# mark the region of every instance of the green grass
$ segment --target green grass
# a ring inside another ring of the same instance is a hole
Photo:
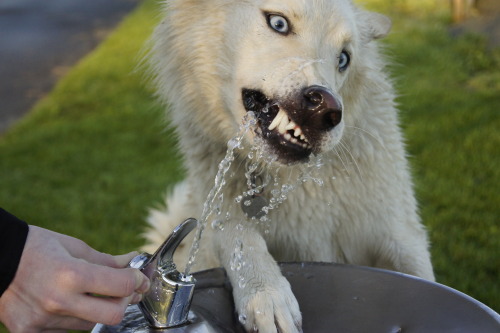
[[[143,3],[100,47],[85,58],[60,82],[53,92],[37,105],[26,118],[0,138],[0,202],[3,207],[29,222],[80,238],[102,252],[123,253],[139,247],[147,208],[160,201],[168,186],[182,178],[182,172],[171,132],[165,132],[161,107],[156,104],[145,84],[142,73],[136,69],[142,45],[157,21],[157,7],[152,0]],[[386,41],[387,52],[395,64],[391,67],[400,95],[401,118],[407,138],[423,220],[430,232],[433,260],[438,281],[469,294],[496,310],[500,310],[500,201],[498,191],[500,176],[499,164],[500,129],[500,51],[487,50],[483,39],[473,36],[451,39],[447,32],[447,18],[442,9],[432,7],[429,0],[422,3],[426,10],[420,10],[414,2],[402,0],[370,0],[367,5],[385,12],[395,19],[394,31]]]
[[[32,223],[81,238],[100,250],[114,253],[123,252],[138,248],[142,243],[138,234],[142,231],[147,207],[157,203],[168,185],[182,177],[179,160],[176,154],[171,133],[165,133],[161,107],[156,104],[145,84],[143,73],[137,69],[144,41],[150,34],[157,17],[156,6],[150,0],[132,14],[106,42],[79,63],[57,86],[50,95],[39,103],[24,120],[0,139],[0,202],[5,208]]]
[[[389,37],[389,50],[399,65],[394,68],[399,89],[403,123],[413,164],[422,217],[430,232],[433,260],[438,281],[469,294],[500,312],[500,198],[498,190],[500,175],[500,116],[500,50],[487,51],[485,40],[477,36],[464,36],[456,40],[450,38],[446,27],[441,23],[428,19],[410,23],[396,22],[401,32]]]

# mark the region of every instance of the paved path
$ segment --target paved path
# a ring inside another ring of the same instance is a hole
[[[4,131],[29,110],[35,102],[49,92],[60,77],[83,56],[94,48],[140,0],[0,0],[0,134]]]

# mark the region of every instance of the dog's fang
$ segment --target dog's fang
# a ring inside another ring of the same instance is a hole
[[[274,119],[270,125],[268,129],[271,130],[272,130],[279,126],[282,122],[283,117],[288,118],[285,112],[281,110],[280,109],[277,115],[276,115]]]
[[[285,134],[286,132],[286,127],[288,124],[288,116],[287,118],[286,114],[284,118],[283,116],[280,125],[278,126],[278,130],[281,134]]]

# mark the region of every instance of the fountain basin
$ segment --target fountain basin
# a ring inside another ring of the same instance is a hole
[[[303,329],[305,333],[332,332],[383,332],[394,333],[399,332],[452,333],[500,333],[500,315],[480,302],[462,293],[448,287],[404,274],[385,270],[357,266],[325,263],[307,263],[286,263],[280,264],[283,274],[289,281],[300,305],[303,317]],[[244,333],[245,331],[238,321],[232,298],[232,289],[224,269],[218,268],[192,274],[197,281],[194,293],[188,325],[162,330],[150,328],[136,305],[128,307],[125,317],[121,324],[116,326],[97,325],[92,332],[152,332],[165,331],[170,333],[193,332],[201,333],[210,332]]]

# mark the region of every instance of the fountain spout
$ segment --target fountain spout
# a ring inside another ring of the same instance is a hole
[[[173,256],[176,249],[181,242],[197,225],[197,220],[190,218],[185,221],[175,228],[173,232],[157,250],[153,255],[147,253],[143,253],[133,258],[129,264],[130,267],[139,269],[151,280],[151,289],[144,295],[143,300],[139,303],[139,307],[148,323],[152,328],[168,328],[183,325],[188,321],[188,316],[195,284],[195,280],[192,275],[185,275],[177,270],[173,260]]]

